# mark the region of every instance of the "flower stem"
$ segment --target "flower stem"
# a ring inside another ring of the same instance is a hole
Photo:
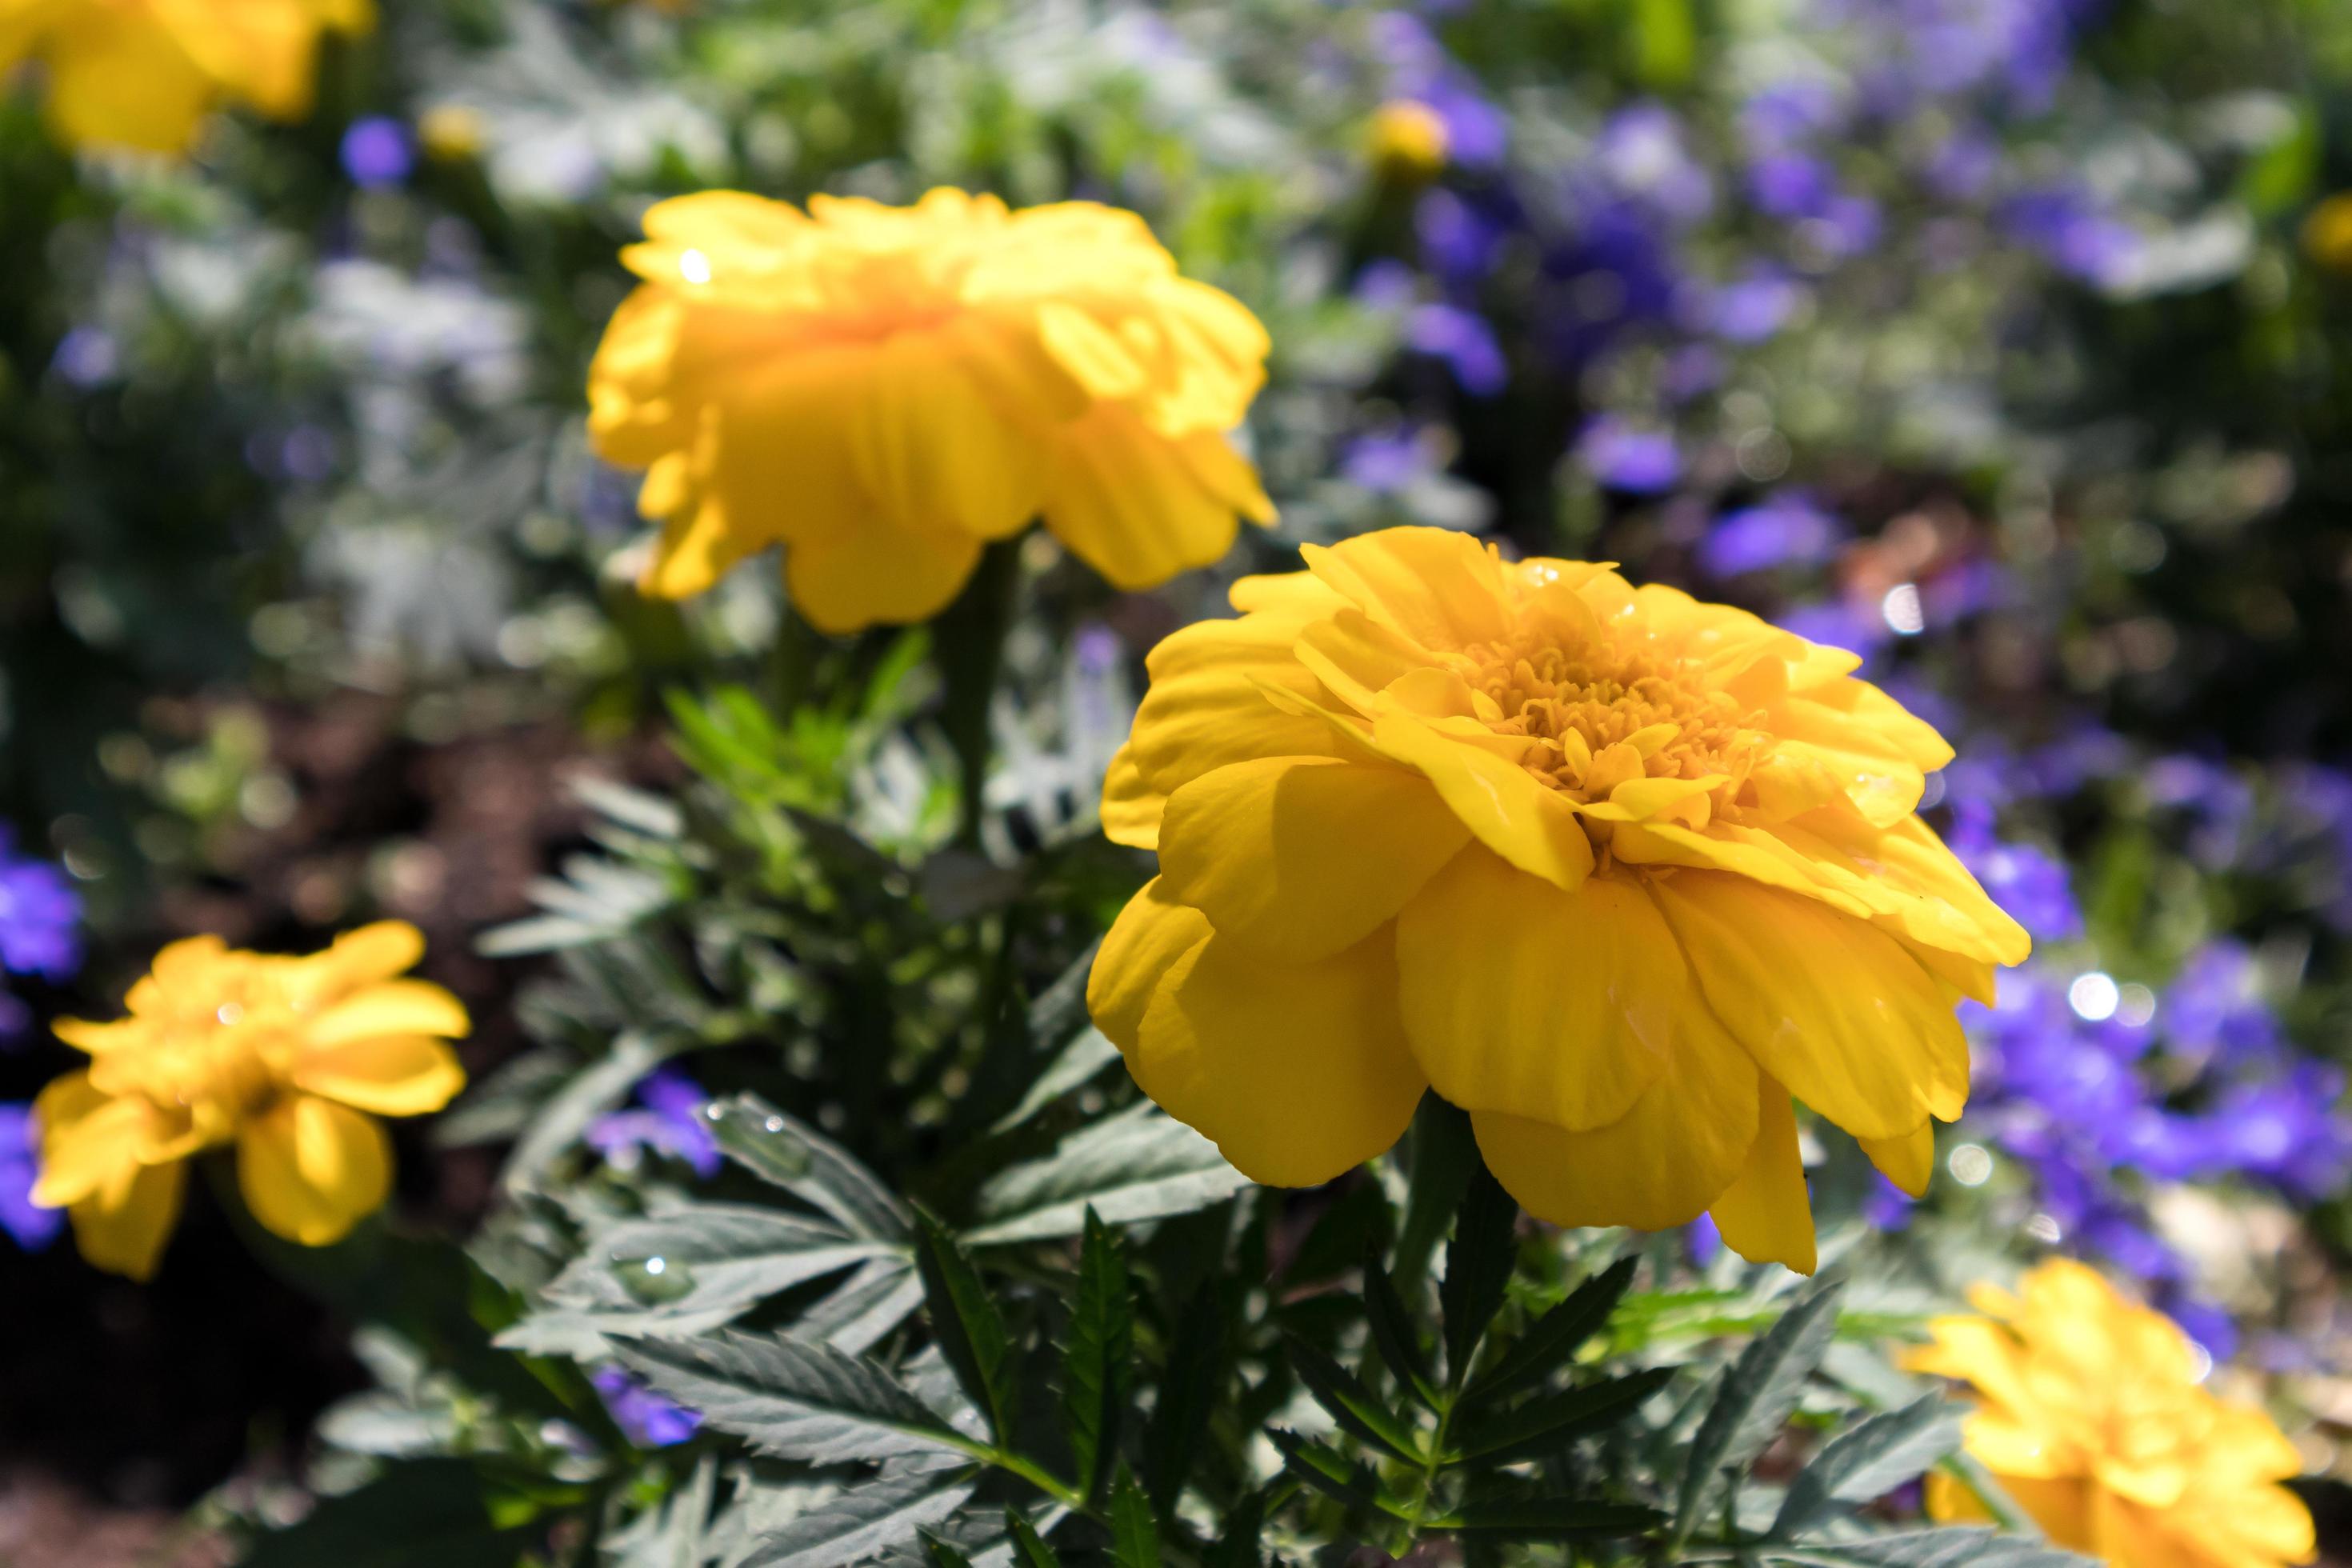
[[[979,847],[986,774],[992,751],[992,701],[1002,668],[1004,640],[1013,622],[1019,582],[1019,536],[989,543],[961,593],[939,617],[934,626],[933,658],[941,679],[944,706],[941,723],[958,761],[961,811],[956,843],[968,850]]]

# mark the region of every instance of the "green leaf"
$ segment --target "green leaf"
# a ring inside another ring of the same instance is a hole
[[[1958,1445],[1960,1414],[1937,1391],[1898,1410],[1873,1415],[1830,1441],[1790,1484],[1769,1532],[1775,1539],[1789,1539],[1839,1504],[1864,1503],[1920,1475]]]
[[[1501,1306],[1517,1256],[1515,1233],[1519,1209],[1481,1162],[1471,1171],[1448,1252],[1440,1294],[1449,1387],[1458,1390],[1465,1384],[1479,1342]]]
[[[708,1425],[743,1436],[758,1448],[778,1457],[823,1464],[855,1460],[876,1462],[902,1455],[969,1452],[969,1444],[877,1363],[823,1345],[782,1337],[725,1330],[680,1343],[645,1339],[616,1342],[621,1360],[663,1394],[701,1413]]]
[[[1160,1513],[1171,1512],[1228,1383],[1226,1312],[1214,1281],[1203,1281],[1179,1321],[1175,1341],[1168,1357],[1145,1442],[1145,1477],[1150,1496]]]
[[[1328,1447],[1284,1428],[1268,1428],[1265,1435],[1285,1455],[1286,1468],[1309,1485],[1351,1506],[1392,1512],[1381,1491],[1377,1479],[1370,1465],[1346,1458]]]
[[[696,1043],[690,1037],[677,1036],[656,1040],[633,1030],[617,1037],[609,1054],[585,1066],[546,1099],[509,1153],[499,1179],[509,1193],[532,1190],[550,1163],[575,1143],[592,1121],[625,1100],[635,1085],[662,1061]]]
[[[1395,1285],[1375,1254],[1367,1258],[1361,1270],[1367,1316],[1374,1346],[1402,1387],[1429,1408],[1436,1408],[1436,1391],[1417,1329]]]
[[[1988,1527],[1962,1526],[1906,1531],[1822,1544],[1758,1546],[1757,1552],[1768,1561],[1811,1565],[1821,1568],[2090,1568],[2096,1562],[2051,1546],[2046,1541],[2000,1533]]]
[[[741,1568],[832,1568],[874,1556],[890,1548],[918,1541],[922,1531],[950,1517],[971,1494],[969,1470],[923,1470],[864,1479],[761,1539],[758,1550],[742,1563]]]
[[[1088,1209],[1064,1366],[1064,1405],[1077,1484],[1086,1498],[1097,1497],[1110,1474],[1132,1376],[1133,1309],[1123,1241]]]
[[[239,1561],[239,1568],[314,1568],[325,1563],[351,1568],[406,1568],[428,1561],[438,1568],[513,1568],[526,1552],[528,1532],[500,1529],[494,1523],[484,1476],[470,1461],[436,1458],[393,1466],[358,1490],[323,1500],[298,1523],[259,1537]]]
[[[1203,1557],[1203,1568],[1263,1568],[1262,1537],[1267,1497],[1265,1488],[1248,1492],[1228,1513],[1219,1537]]]
[[[1686,1538],[1723,1476],[1743,1470],[1780,1430],[1797,1404],[1804,1384],[1828,1348],[1833,1332],[1840,1284],[1819,1284],[1786,1311],[1769,1330],[1752,1342],[1721,1378],[1717,1394],[1693,1441],[1681,1480],[1675,1527],[1677,1539]]]
[[[983,1187],[977,1201],[978,1223],[964,1237],[976,1247],[1077,1235],[1089,1205],[1108,1223],[1118,1225],[1193,1212],[1250,1185],[1248,1179],[1230,1166],[1209,1141],[1146,1101],[1095,1123],[1066,1141],[1052,1155],[1003,1171]]]
[[[1112,1556],[1118,1568],[1160,1568],[1159,1527],[1150,1502],[1130,1471],[1123,1464],[1118,1467],[1111,1495]]]
[[[921,1538],[925,1552],[933,1568],[973,1568],[972,1560],[964,1552],[947,1542],[926,1531]]]
[[[918,1258],[934,1337],[945,1360],[1000,1443],[1009,1443],[1012,1398],[1013,1345],[1003,1319],[972,1262],[946,1227],[926,1211],[918,1210]]]
[[[1005,1511],[1006,1527],[1016,1549],[1027,1568],[1061,1568],[1061,1559],[1043,1539],[1029,1521],[1009,1505]]]
[[[687,1205],[647,1217],[625,1220],[593,1232],[578,1258],[542,1292],[546,1304],[504,1332],[498,1342],[508,1348],[593,1359],[605,1353],[604,1339],[613,1336],[684,1337],[716,1327],[761,1301],[793,1287],[895,1252],[889,1245],[856,1237],[828,1223],[753,1205]]]
[[[1040,1072],[1014,1107],[989,1127],[992,1133],[1001,1133],[1025,1123],[1050,1104],[1090,1082],[1120,1057],[1117,1047],[1097,1029],[1087,1026],[1070,1038],[1059,1054]]]
[[[751,1094],[740,1094],[709,1106],[712,1136],[722,1152],[761,1178],[786,1190],[831,1216],[856,1237],[903,1243],[912,1232],[911,1215],[889,1188],[845,1150],[813,1129]]]
[[[1342,1429],[1408,1463],[1419,1464],[1424,1459],[1420,1436],[1410,1422],[1389,1411],[1359,1380],[1319,1349],[1292,1334],[1284,1336],[1285,1358],[1310,1394],[1328,1412]]]
[[[1500,1532],[1525,1539],[1583,1539],[1631,1537],[1656,1529],[1667,1520],[1660,1510],[1638,1505],[1572,1499],[1537,1499],[1468,1505],[1428,1521],[1431,1527],[1466,1532]]]
[[[1630,1285],[1638,1266],[1639,1258],[1628,1255],[1581,1284],[1528,1329],[1466,1393],[1465,1401],[1473,1403],[1503,1397],[1544,1378],[1569,1363],[1581,1346],[1604,1326]]]
[[[1536,1457],[1586,1433],[1611,1426],[1631,1415],[1639,1405],[1674,1378],[1675,1368],[1650,1369],[1542,1396],[1472,1426],[1458,1442],[1455,1451],[1461,1458],[1483,1458],[1496,1465]]]
[[[1467,1115],[1431,1091],[1420,1102],[1403,1144],[1409,1173],[1408,1194],[1392,1266],[1401,1291],[1416,1295],[1425,1276],[1429,1256],[1461,1205],[1472,1169],[1482,1163]]]

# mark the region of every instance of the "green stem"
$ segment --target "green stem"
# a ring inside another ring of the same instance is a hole
[[[986,773],[992,750],[991,714],[992,698],[1002,668],[1004,641],[1013,621],[1019,583],[1019,536],[990,543],[961,594],[934,624],[933,658],[941,679],[944,706],[941,722],[958,762],[961,812],[956,844],[966,848],[979,847]]]

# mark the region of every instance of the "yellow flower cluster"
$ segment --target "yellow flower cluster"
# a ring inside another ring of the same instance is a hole
[[[1742,1255],[1810,1271],[1816,1251],[1790,1096],[1855,1135],[1879,1168],[1909,1192],[1923,1191],[1933,1158],[1932,1121],[1960,1114],[1969,1064],[1953,1007],[1961,995],[1991,1000],[1994,965],[2022,961],[2030,942],[1916,816],[1924,775],[1952,755],[1932,729],[1851,672],[1858,659],[1663,586],[1633,587],[1605,565],[1546,558],[1516,562],[1448,530],[1393,529],[1307,552],[1307,572],[1243,580],[1231,595],[1241,618],[1184,627],[1150,655],[1152,685],[1105,787],[1106,830],[1119,842],[1157,850],[1160,873],[1126,908],[1098,952],[1088,1002],[1145,1091],[1265,1183],[1318,1184],[1390,1147],[1429,1088],[1469,1113],[1488,1166],[1527,1209],[1560,1225],[1679,1226],[1707,1211]]]
[[[646,470],[639,509],[665,528],[642,586],[666,597],[699,594],[745,555],[781,542],[792,600],[825,631],[922,619],[943,608],[971,572],[984,542],[1013,534],[1037,516],[1076,553],[1120,587],[1146,587],[1224,553],[1241,515],[1269,523],[1274,514],[1251,466],[1228,441],[1263,382],[1267,335],[1248,310],[1222,291],[1185,278],[1135,214],[1080,202],[1011,211],[997,198],[940,188],[907,209],[818,195],[806,209],[747,195],[709,192],[656,205],[625,261],[644,281],[614,315],[590,372],[591,437],[606,459]]]
[[[399,977],[423,956],[423,939],[413,926],[386,921],[343,935],[322,953],[293,958],[232,950],[210,936],[166,946],[128,996],[129,1016],[110,1024],[60,1020],[58,1037],[91,1056],[91,1067],[52,1082],[36,1103],[43,1146],[35,1203],[68,1209],[81,1252],[92,1264],[139,1279],[151,1276],[180,1208],[186,1158],[208,1147],[235,1142],[241,1193],[255,1217],[274,1234],[308,1246],[330,1245],[383,1203],[390,1184],[390,1149],[375,1116],[412,1116],[440,1110],[464,1084],[464,1074],[446,1042],[468,1032],[465,1009],[442,987]]]
[[[310,110],[317,48],[324,32],[361,33],[373,25],[372,0],[0,0],[0,75],[28,59],[39,61],[47,77],[46,111],[60,137],[71,143],[177,153],[189,146],[208,112],[223,102],[240,103],[278,120],[299,120]]]
[[[2126,1568],[2266,1568],[2309,1561],[2315,1552],[2313,1521],[2302,1501],[2278,1483],[2301,1472],[2298,1452],[2262,1410],[2221,1400],[2201,1386],[2195,1349],[2169,1319],[2123,1299],[2096,1272],[2073,1261],[2053,1260],[2027,1273],[2017,1294],[1980,1286],[1970,1299],[1983,1315],[1944,1318],[1932,1324],[1933,1343],[1911,1356],[1913,1368],[1968,1383],[1977,1405],[1966,1426],[1965,1445],[2057,1544]],[[1948,1476],[1929,1477],[1928,1510],[1943,1521],[1984,1518],[1976,1500]]]

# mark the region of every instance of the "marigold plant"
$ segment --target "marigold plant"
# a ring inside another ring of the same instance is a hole
[[[2053,1259],[2028,1272],[2018,1293],[1979,1285],[1969,1299],[1984,1316],[1953,1316],[1932,1323],[1933,1343],[1913,1353],[1913,1368],[1966,1382],[1977,1402],[1965,1427],[1966,1447],[2057,1543],[2128,1568],[2243,1568],[2309,1561],[2315,1553],[2314,1521],[2303,1502],[2280,1483],[2303,1470],[2296,1448],[2261,1409],[2223,1400],[2201,1386],[2198,1352],[2170,1319],[2124,1299],[2096,1271],[2073,1260]],[[1929,1477],[1928,1511],[1942,1521],[1984,1518],[1974,1497],[1947,1475]]]
[[[278,120],[299,120],[309,112],[313,98],[315,58],[322,34],[363,32],[374,23],[372,0],[0,0],[0,73],[28,58],[39,61],[47,76],[46,111],[61,138],[75,143],[176,153],[192,142],[206,114],[223,102],[240,103]]]
[[[1238,514],[1266,523],[1274,515],[1252,467],[1228,441],[1262,383],[1269,340],[1252,313],[1223,291],[1185,278],[1135,214],[1076,201],[1013,212],[996,198],[940,188],[908,209],[817,195],[807,207],[719,191],[657,204],[646,216],[646,240],[624,255],[643,282],[614,317],[590,371],[591,435],[605,458],[647,470],[638,504],[665,529],[641,585],[660,596],[699,594],[741,557],[781,542],[791,597],[814,624],[832,632],[924,618],[945,605],[970,574],[983,545],[1040,518],[1073,551],[1120,587],[1145,587],[1219,557],[1231,544]]]
[[[1664,586],[1633,587],[1605,565],[1549,559],[1507,563],[1492,548],[1442,529],[1393,529],[1307,552],[1307,572],[1244,580],[1232,592],[1242,618],[1188,626],[1154,649],[1151,689],[1105,789],[1110,837],[1159,853],[1160,873],[1127,907],[1099,951],[1088,1002],[1144,1089],[1265,1183],[1318,1184],[1390,1146],[1429,1087],[1469,1113],[1487,1164],[1526,1208],[1558,1224],[1668,1227],[1708,1212],[1742,1255],[1810,1271],[1816,1251],[1790,1096],[1855,1135],[1883,1172],[1915,1194],[1928,1180],[1935,1121],[1957,1118],[1967,1096],[1969,1058],[1953,1005],[1993,995],[1993,965],[2023,960],[2030,943],[1916,816],[1925,775],[1952,755],[1932,729],[1852,671],[1858,659]]]
[[[92,1264],[142,1279],[152,1274],[182,1203],[185,1159],[205,1148],[235,1142],[240,1190],[255,1218],[277,1236],[308,1246],[331,1245],[382,1204],[389,1189],[391,1150],[375,1116],[415,1116],[441,1109],[464,1085],[464,1073],[446,1041],[465,1037],[470,1025],[463,1006],[442,987],[401,976],[422,958],[424,941],[414,926],[385,921],[342,935],[324,952],[294,958],[232,950],[212,936],[168,945],[128,996],[129,1017],[110,1023],[59,1020],[58,1037],[92,1057],[90,1068],[53,1081],[37,1101],[42,1142],[35,1203],[68,1208],[80,1250]]]

